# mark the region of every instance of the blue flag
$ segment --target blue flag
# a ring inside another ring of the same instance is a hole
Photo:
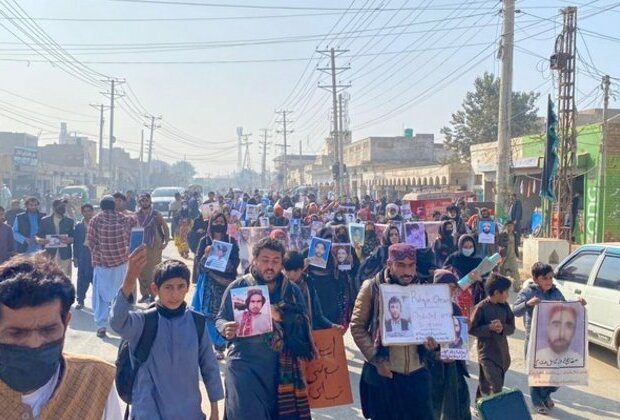
[[[548,100],[547,115],[546,138],[544,161],[540,193],[540,197],[551,201],[555,201],[556,197],[554,189],[554,183],[558,168],[558,158],[557,151],[559,144],[559,140],[557,132],[558,121],[557,116],[554,111],[554,105],[549,94]]]

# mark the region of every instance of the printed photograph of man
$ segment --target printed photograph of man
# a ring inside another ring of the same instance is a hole
[[[386,314],[387,318],[385,321],[385,333],[389,336],[401,336],[406,335],[410,328],[410,321],[402,317],[403,307],[401,299],[395,296],[391,296],[388,302]]]
[[[406,243],[413,245],[417,249],[426,248],[426,238],[424,226],[423,224],[415,223],[405,223],[406,237]]]
[[[365,225],[363,224],[353,223],[348,225],[349,231],[349,235],[352,245],[356,248],[360,247],[364,245],[365,235]]]
[[[466,348],[467,344],[467,324],[466,318],[462,317],[458,317],[454,316],[453,319],[455,331],[455,340],[449,344],[449,348],[455,348],[457,349]]]
[[[266,285],[261,287],[241,288],[231,290],[231,298],[233,306],[235,320],[239,325],[237,336],[241,337],[248,337],[267,333],[272,331],[272,326],[271,313],[269,301],[269,296]]]
[[[584,337],[585,333],[584,308],[579,304],[566,303],[552,304],[543,304],[538,307],[540,311],[538,319],[538,331],[536,339],[534,368],[551,368],[584,367],[585,351]]]
[[[331,242],[317,237],[313,237],[310,244],[308,257],[310,265],[322,268],[326,268],[327,266],[331,246]]]
[[[485,221],[479,222],[479,233],[478,242],[482,244],[495,244],[495,224],[491,222]]]
[[[205,267],[216,271],[225,272],[226,268],[232,248],[232,244],[219,241],[214,241],[211,253],[207,259]]]

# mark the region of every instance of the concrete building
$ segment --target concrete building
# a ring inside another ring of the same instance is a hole
[[[11,190],[14,196],[30,195],[43,191],[36,186],[38,178],[37,173],[39,164],[38,159],[38,137],[27,133],[0,132],[0,181],[8,186]]]

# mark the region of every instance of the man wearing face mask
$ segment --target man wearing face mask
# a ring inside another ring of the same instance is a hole
[[[75,299],[75,290],[69,278],[47,257],[38,254],[33,256],[17,256],[0,266],[0,404],[3,418],[38,419],[44,420],[67,419],[95,419],[112,420],[121,418],[120,403],[114,384],[115,370],[114,366],[94,357],[63,353],[65,335],[71,316],[70,309]]]
[[[66,203],[61,200],[57,199],[52,202],[53,213],[41,219],[41,221],[37,235],[39,244],[46,248],[47,255],[58,264],[67,276],[71,277],[72,257],[72,249],[71,244],[73,243],[74,231],[74,220],[66,217]],[[46,247],[49,243],[48,235],[62,235],[60,240],[63,246],[50,248]]]
[[[387,308],[380,308],[383,304],[379,286],[383,284],[393,284],[407,287],[415,283],[416,263],[416,248],[409,244],[400,243],[389,246],[389,255],[386,269],[378,273],[375,277],[365,281],[356,299],[351,322],[351,333],[356,344],[365,357],[360,384],[361,402],[364,418],[375,419],[410,419],[433,420],[433,411],[431,395],[431,376],[423,362],[427,352],[435,350],[439,347],[432,337],[428,337],[423,345],[382,346],[380,328],[381,316],[376,315],[387,312]]]

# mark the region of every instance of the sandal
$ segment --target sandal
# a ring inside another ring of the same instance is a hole
[[[548,408],[544,406],[539,406],[541,407],[536,407],[536,412],[541,415],[548,415],[549,413]]]

